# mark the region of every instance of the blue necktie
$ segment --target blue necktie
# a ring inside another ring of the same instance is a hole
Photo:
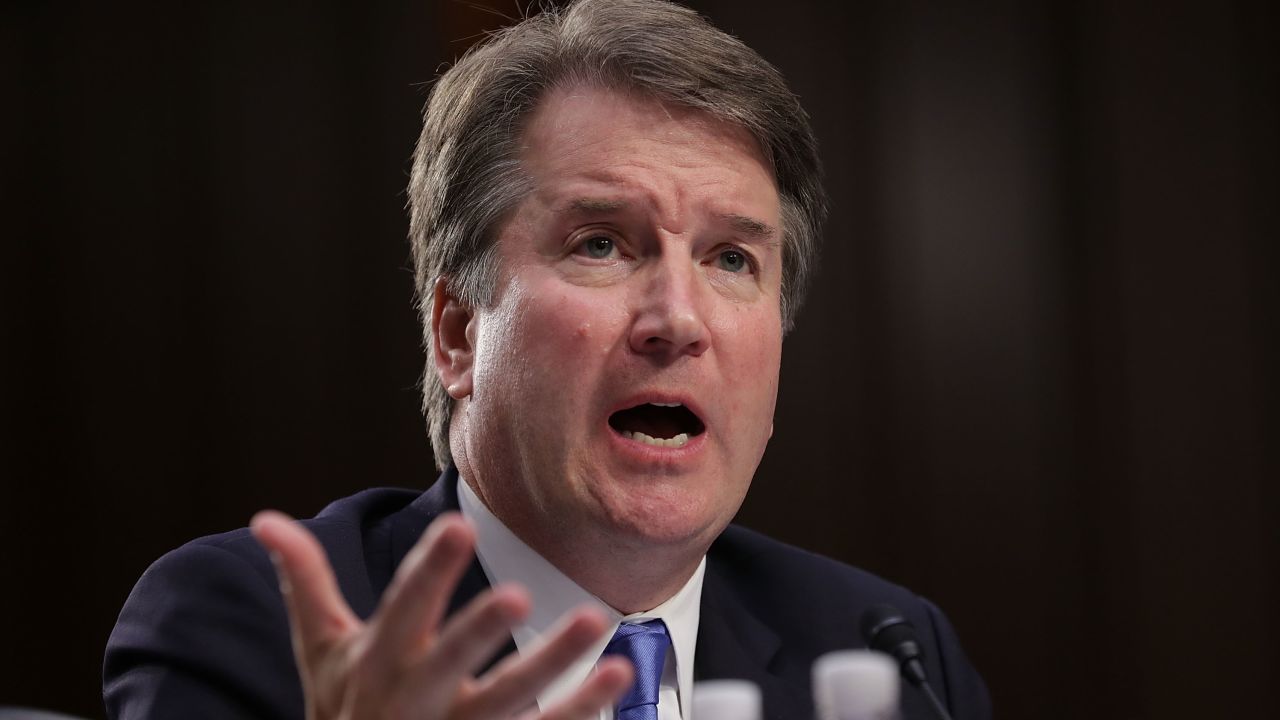
[[[666,626],[660,619],[638,624],[621,624],[604,651],[604,655],[620,655],[628,658],[635,666],[635,683],[619,702],[616,712],[616,720],[658,720],[657,705],[659,697],[659,687],[662,676],[667,649],[670,641]]]

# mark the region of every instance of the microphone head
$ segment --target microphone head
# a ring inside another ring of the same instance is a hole
[[[812,669],[814,699],[818,720],[888,720],[897,717],[900,691],[897,666],[889,657],[879,652],[860,650],[849,650],[829,653],[818,658]]]
[[[691,717],[706,720],[759,720],[763,717],[761,691],[753,682],[742,680],[708,680],[695,683],[693,690],[693,710]]]
[[[860,630],[869,648],[894,656],[909,680],[916,684],[924,681],[922,661],[923,653],[916,636],[915,628],[896,607],[881,604],[869,607],[860,618]]]
[[[861,634],[868,645],[874,647],[879,637],[885,630],[904,625],[908,628],[913,627],[896,607],[885,604],[878,604],[867,608],[861,616],[860,621]]]

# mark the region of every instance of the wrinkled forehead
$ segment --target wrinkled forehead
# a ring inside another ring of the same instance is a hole
[[[521,160],[527,162],[534,155],[560,144],[566,135],[575,135],[589,141],[577,148],[588,153],[594,143],[621,140],[623,128],[642,128],[660,133],[672,141],[687,140],[697,137],[715,142],[726,151],[735,151],[754,158],[765,171],[776,189],[777,180],[772,160],[760,142],[746,127],[717,116],[708,111],[661,98],[654,94],[624,87],[613,87],[591,82],[567,81],[555,85],[543,94],[526,120],[520,138]],[[615,122],[602,126],[591,121],[601,117],[613,118]],[[593,137],[582,137],[586,132],[591,132]]]
[[[781,203],[775,181],[752,136],[743,129],[695,109],[663,102],[646,96],[591,87],[567,87],[549,95],[528,126],[520,151],[520,162],[531,183],[529,202],[555,215],[603,218],[645,215],[671,232],[699,227],[764,239],[771,245],[781,240]]]

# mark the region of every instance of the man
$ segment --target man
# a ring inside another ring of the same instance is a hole
[[[988,717],[986,693],[942,615],[924,600],[869,575],[728,526],[743,499],[772,431],[783,334],[794,318],[824,212],[814,140],[804,113],[778,73],[753,52],[686,9],[655,0],[586,0],[524,21],[471,52],[439,80],[428,104],[410,186],[411,230],[429,359],[425,394],[433,444],[444,474],[425,494],[376,489],[336,503],[302,525],[273,512],[256,516],[252,529],[199,540],[163,558],[143,577],[124,609],[107,651],[104,694],[112,717],[509,718],[688,718],[695,679],[745,678],[761,686],[768,718],[811,718],[809,667],[822,652],[861,645],[854,626],[862,608],[885,601],[899,606],[922,631],[930,674],[957,720]],[[928,717],[922,697],[906,693],[905,716]]]

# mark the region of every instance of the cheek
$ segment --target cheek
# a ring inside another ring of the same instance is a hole
[[[529,306],[524,330],[531,336],[537,338],[537,344],[544,350],[552,354],[579,357],[590,352],[599,340],[603,323],[599,315],[599,302],[595,303],[574,293],[561,291],[538,296]]]
[[[737,318],[733,327],[721,335],[723,352],[730,358],[724,380],[738,389],[732,395],[735,399],[735,411],[742,413],[742,417],[767,423],[771,422],[777,391],[781,357],[781,336],[780,321],[774,314],[763,318],[754,313]]]
[[[588,293],[576,293],[557,289],[552,291],[526,293],[521,299],[520,306],[501,327],[502,337],[494,337],[493,351],[506,357],[506,364],[524,377],[525,384],[544,386],[544,391],[570,395],[569,390],[593,384],[612,346],[611,321],[604,313],[605,305]]]

